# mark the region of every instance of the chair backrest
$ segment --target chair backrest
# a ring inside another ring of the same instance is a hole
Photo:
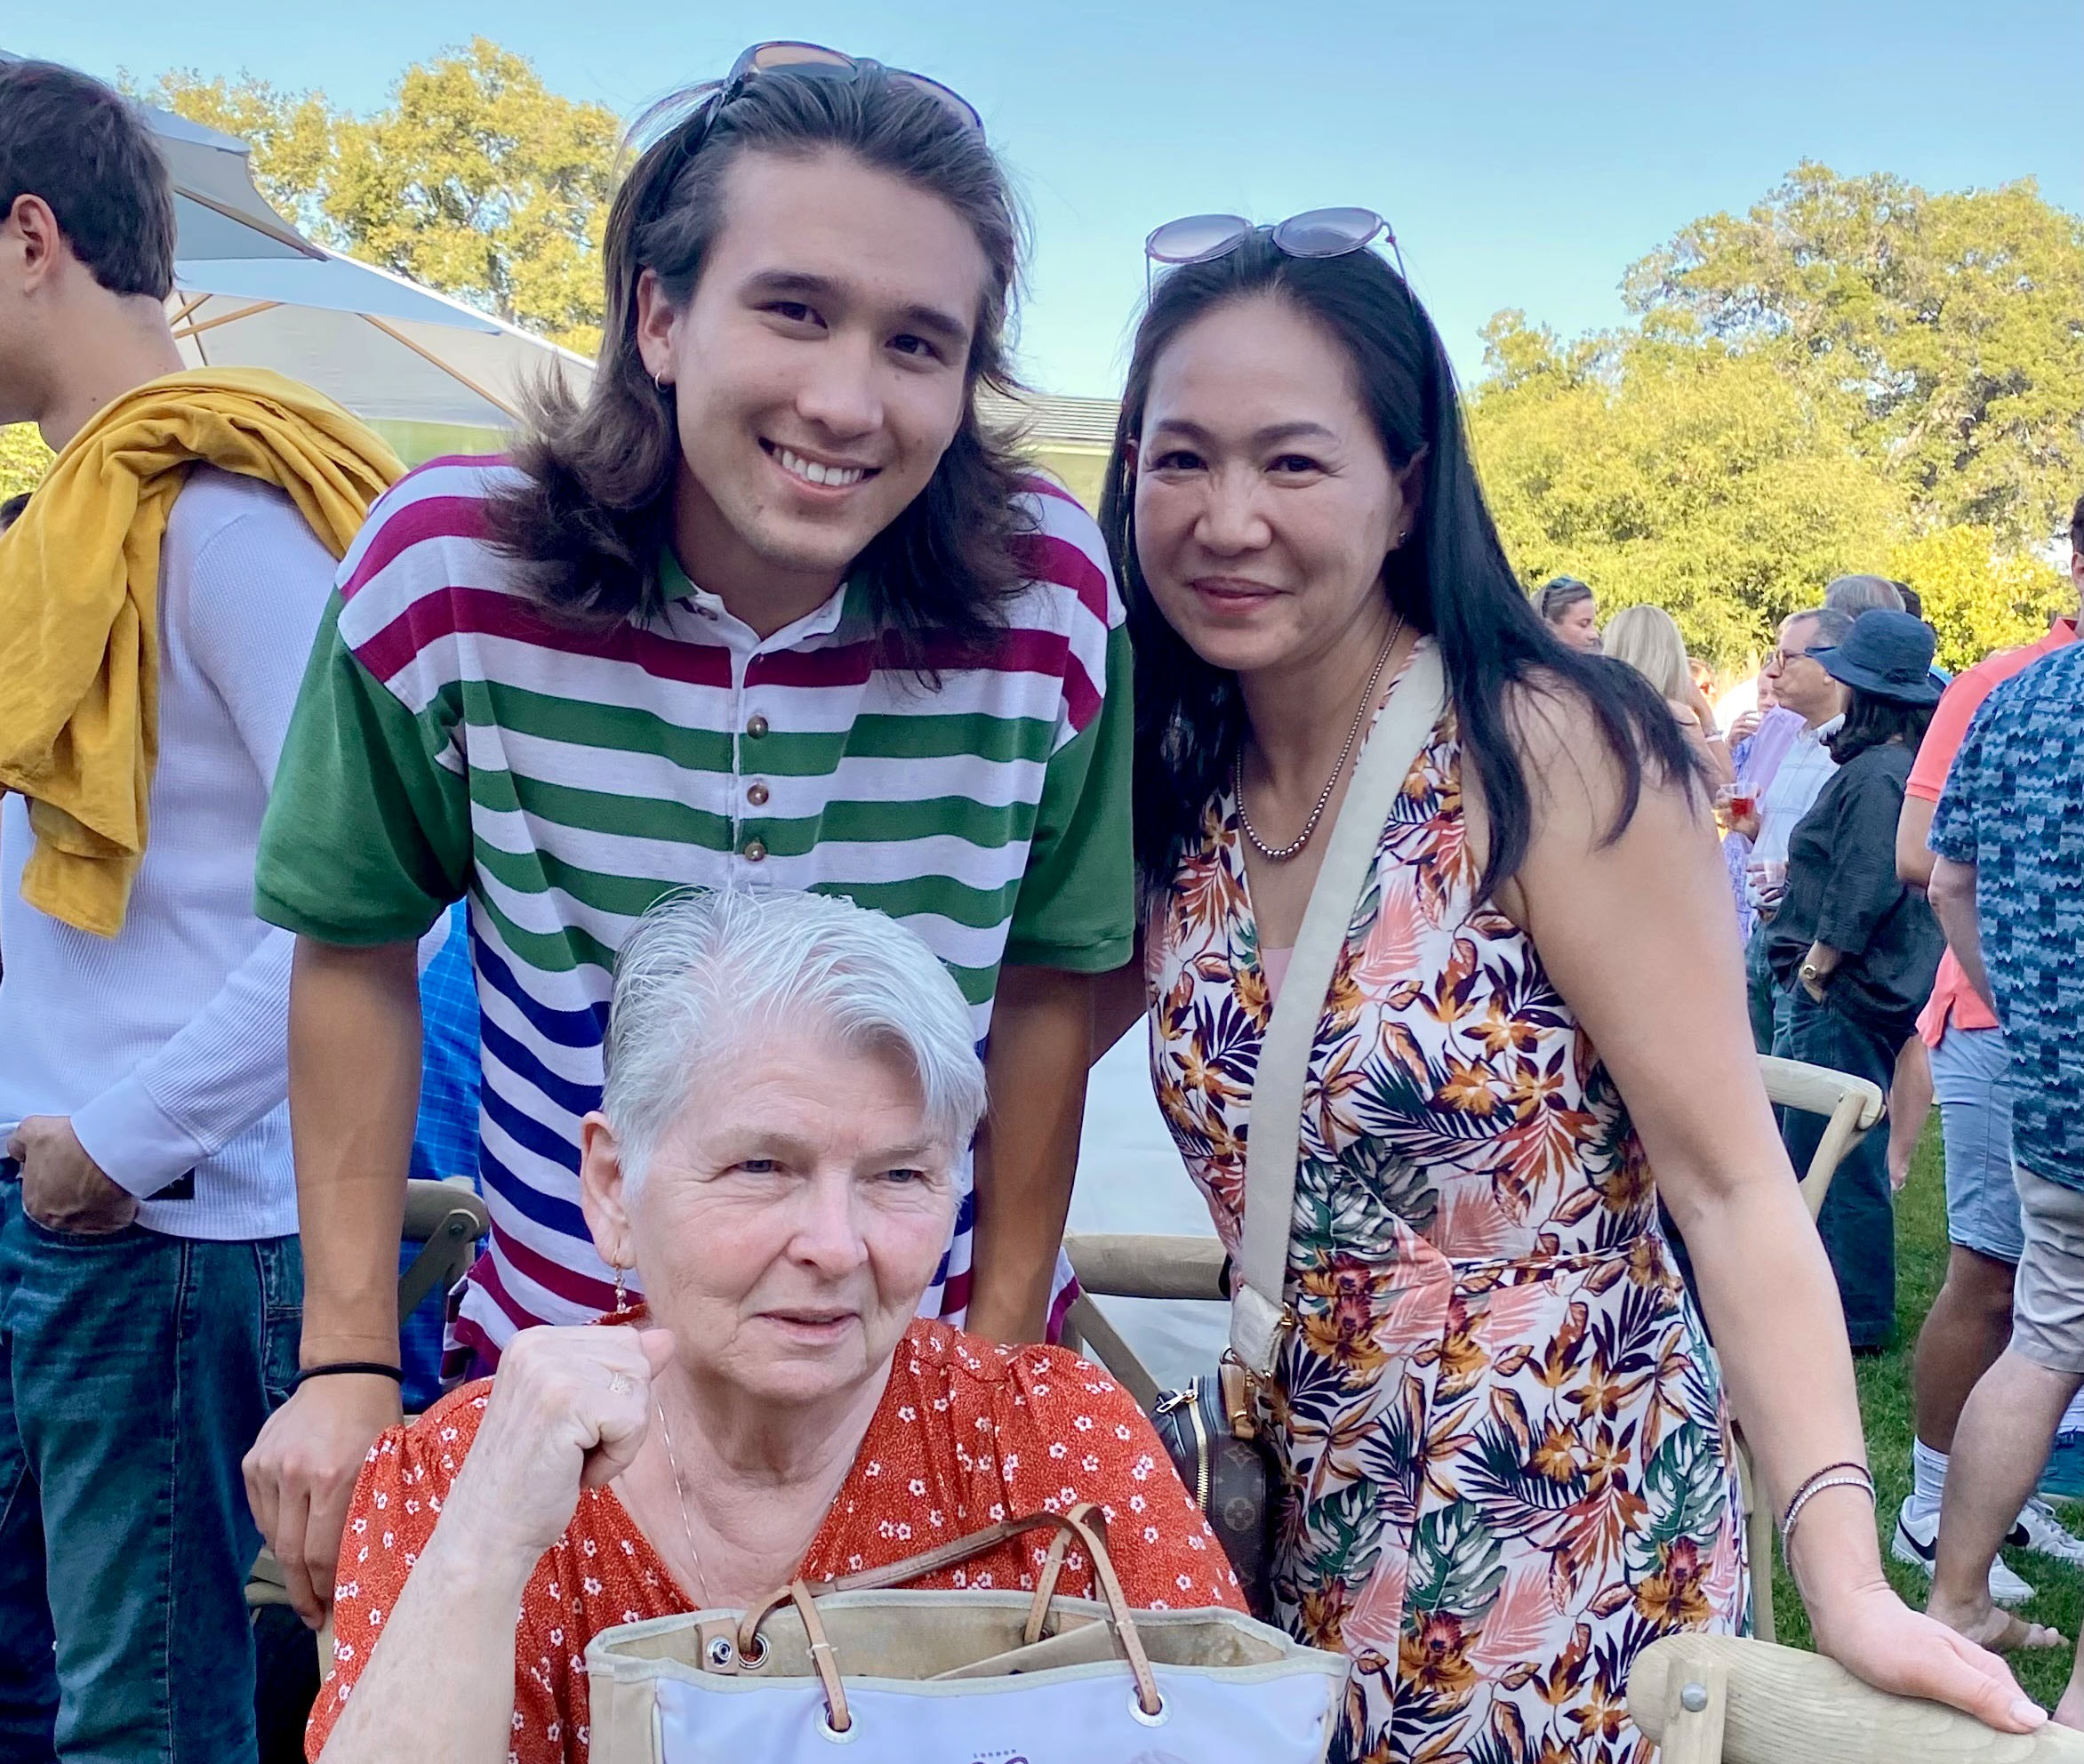
[[[1799,1183],[1812,1218],[1818,1215],[1837,1167],[1854,1145],[1881,1120],[1887,1099],[1872,1081],[1806,1062],[1767,1055],[1759,1060],[1767,1097],[1775,1104],[1827,1116],[1824,1132]]]
[[[1092,1301],[1098,1296],[1222,1302],[1227,1295],[1222,1286],[1227,1261],[1221,1243],[1214,1238],[1185,1235],[1089,1233],[1067,1235],[1063,1244],[1084,1293],[1065,1318],[1064,1344],[1105,1368],[1147,1412],[1161,1395],[1158,1383],[1140,1358]]]
[[[398,1303],[401,1322],[409,1318],[431,1291],[448,1292],[468,1271],[475,1255],[476,1242],[489,1230],[489,1216],[485,1203],[465,1177],[454,1177],[443,1181],[411,1181],[407,1183],[402,1242],[421,1244],[420,1252],[400,1277]]]
[[[2000,1734],[1968,1715],[1929,1702],[1895,1696],[1873,1688],[1822,1656],[1738,1638],[1695,1634],[1666,1638],[1637,1656],[1627,1689],[1630,1713],[1642,1732],[1660,1745],[1662,1764],[2084,1764],[2084,1734],[2049,1725],[2026,1736]]]

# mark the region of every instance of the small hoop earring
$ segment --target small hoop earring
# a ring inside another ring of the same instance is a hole
[[[628,1298],[625,1269],[618,1263],[614,1270],[613,1310],[618,1315],[628,1308]]]

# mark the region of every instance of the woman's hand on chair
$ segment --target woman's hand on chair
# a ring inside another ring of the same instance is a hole
[[[2027,1697],[2005,1662],[1936,1620],[1908,1608],[1879,1574],[1872,1582],[1810,1603],[1812,1626],[1818,1648],[1866,1682],[1890,1694],[1931,1700],[1958,1708],[2005,1732],[2028,1732],[2047,1721],[2047,1712]]]
[[[517,1335],[503,1354],[479,1429],[445,1512],[445,1523],[462,1507],[478,1547],[530,1566],[563,1535],[583,1488],[605,1487],[633,1461],[645,1436],[653,1405],[653,1381],[673,1356],[673,1338],[666,1330],[591,1326],[531,1328]]]

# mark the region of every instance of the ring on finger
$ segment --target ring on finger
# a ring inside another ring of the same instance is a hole
[[[619,1396],[627,1395],[636,1388],[634,1380],[622,1371],[615,1370],[611,1372],[608,1382],[608,1388],[611,1393]]]

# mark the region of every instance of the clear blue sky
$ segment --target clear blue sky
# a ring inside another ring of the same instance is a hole
[[[1116,0],[1060,0],[1054,5],[703,0],[684,6],[515,0],[497,8],[455,0],[226,0],[175,7],[161,0],[92,0],[84,5],[9,5],[0,46],[148,79],[171,66],[256,76],[362,109],[378,105],[401,68],[481,31],[533,59],[551,88],[631,114],[666,88],[718,74],[748,41],[801,36],[931,73],[969,95],[1021,178],[1035,215],[1038,250],[1022,339],[1028,376],[1051,392],[1114,391],[1128,321],[1143,286],[1141,238],[1159,220],[1214,209],[1273,220],[1311,205],[1366,204],[1391,218],[1414,277],[1466,376],[1481,364],[1478,329],[1495,310],[1513,306],[1567,333],[1617,321],[1623,269],[1696,215],[1747,206],[1804,156],[1848,173],[1886,169],[1936,188],[2036,177],[2051,200],[2084,212],[2075,79],[2084,68],[2084,11],[2072,0],[1757,0],[1743,8],[1671,0],[1203,1],[1190,7]]]

